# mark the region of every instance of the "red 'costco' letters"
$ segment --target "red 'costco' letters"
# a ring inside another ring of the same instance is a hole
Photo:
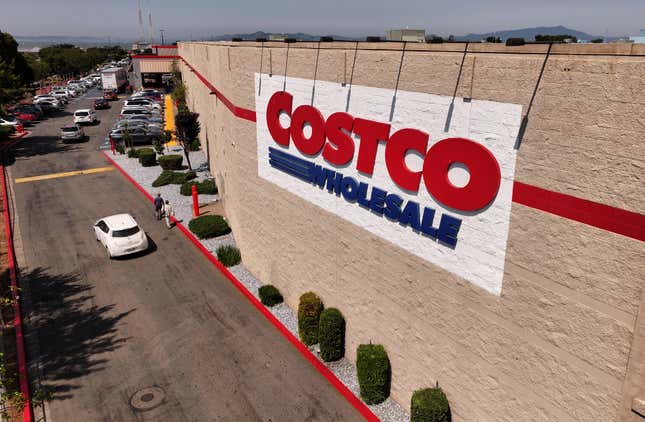
[[[360,136],[360,143],[355,167],[359,172],[369,175],[373,174],[379,142],[385,142],[385,161],[389,176],[399,187],[417,193],[422,176],[427,190],[436,200],[445,206],[463,212],[477,211],[485,207],[496,197],[501,181],[499,164],[493,154],[483,145],[465,138],[449,138],[438,141],[428,150],[429,134],[417,129],[403,128],[390,135],[390,124],[354,117],[350,113],[338,112],[331,114],[326,120],[319,110],[309,105],[301,105],[292,112],[293,96],[285,91],[278,91],[269,99],[266,115],[268,130],[276,143],[288,147],[291,140],[302,154],[312,156],[322,153],[323,158],[332,165],[340,166],[348,164],[354,157],[355,145],[350,133]],[[468,168],[470,175],[468,185],[461,187],[453,186],[448,177],[448,169],[455,163],[461,163]],[[404,161],[408,151],[415,151],[425,156],[422,171],[412,171]],[[282,112],[291,117],[291,125],[286,128],[281,125],[279,118]],[[305,125],[310,125],[311,133],[307,138],[304,132]]]

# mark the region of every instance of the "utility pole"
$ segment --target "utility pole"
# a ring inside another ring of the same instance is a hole
[[[164,42],[164,34],[165,30],[163,29],[159,29],[159,30],[161,34],[161,45],[165,45]]]

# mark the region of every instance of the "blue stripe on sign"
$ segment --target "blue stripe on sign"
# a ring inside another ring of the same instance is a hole
[[[269,161],[270,165],[276,168],[303,180],[307,182],[310,182],[312,174],[315,164],[308,161],[276,149],[269,147]]]
[[[274,161],[273,160],[269,160],[270,165],[275,168],[295,177],[304,181],[310,184],[311,177],[308,172],[304,172]]]
[[[309,172],[313,166],[313,163],[302,163],[295,161],[289,160],[272,155],[269,155],[269,159],[281,164],[291,167],[295,169],[298,169],[304,172]]]

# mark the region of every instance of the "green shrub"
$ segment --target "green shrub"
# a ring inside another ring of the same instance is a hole
[[[115,148],[116,152],[118,152],[120,154],[125,154],[125,149],[124,145],[120,143],[116,143]]]
[[[156,180],[152,184],[153,187],[158,187],[170,184],[182,184],[197,177],[195,171],[181,172],[173,172],[175,171],[164,170]]]
[[[448,400],[441,388],[428,388],[414,391],[411,401],[411,422],[451,422],[451,412]]]
[[[180,170],[182,166],[183,156],[179,155],[168,155],[159,157],[158,162],[162,169],[167,170]]]
[[[200,140],[196,139],[189,144],[189,151],[199,151],[201,146]]]
[[[307,292],[300,297],[298,309],[298,327],[299,335],[304,344],[311,345],[318,343],[318,336],[320,315],[324,308],[322,301],[314,292]]]
[[[391,369],[389,359],[383,345],[366,344],[358,345],[357,354],[357,372],[361,398],[368,404],[377,404],[383,402],[388,398],[390,393]]]
[[[9,126],[0,126],[0,141],[4,141],[9,139],[11,135],[14,131],[13,127]]]
[[[230,245],[224,245],[217,248],[216,252],[217,254],[217,258],[224,266],[229,267],[237,265],[241,262],[241,256],[240,251],[237,247]]]
[[[341,312],[336,307],[322,310],[319,321],[319,336],[320,354],[323,361],[329,362],[339,360],[344,356],[345,350],[345,320]]]
[[[228,224],[221,215],[206,215],[204,216],[196,217],[189,222],[189,228],[198,238],[203,239],[215,237],[227,234],[231,232],[231,230]]]
[[[192,185],[196,185],[198,194],[208,194],[213,195],[219,193],[216,185],[214,179],[208,179],[201,182],[194,181],[183,183],[180,189],[180,194],[186,196],[190,196],[192,193]]]
[[[266,285],[260,287],[258,292],[260,297],[261,302],[266,306],[271,307],[283,302],[283,297],[279,291],[275,286],[271,285]]]
[[[132,148],[130,148],[127,153],[128,158],[138,158],[139,152],[139,150]]]
[[[137,154],[140,164],[144,167],[150,167],[156,165],[156,154],[154,150],[150,148],[140,148]]]

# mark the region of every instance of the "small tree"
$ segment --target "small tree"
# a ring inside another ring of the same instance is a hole
[[[177,139],[183,148],[189,169],[193,170],[192,168],[189,156],[190,144],[199,137],[200,129],[200,124],[198,120],[199,113],[185,112],[177,114],[175,121]]]
[[[494,36],[490,36],[486,38],[485,41],[489,43],[501,43],[501,38],[499,37]]]

